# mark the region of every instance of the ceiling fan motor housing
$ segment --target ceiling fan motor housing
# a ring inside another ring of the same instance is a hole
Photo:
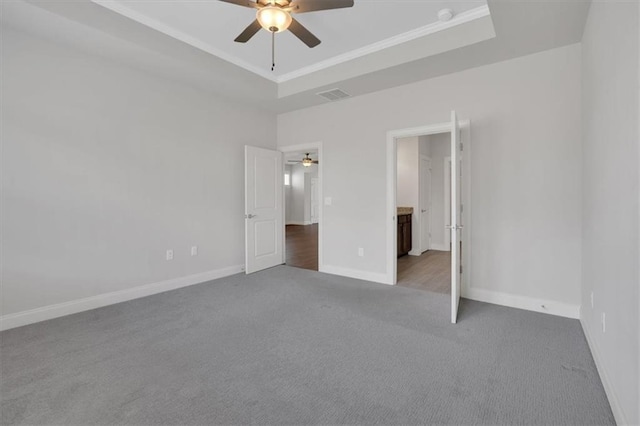
[[[262,28],[273,34],[288,30],[310,48],[320,45],[321,41],[298,21],[290,15],[326,10],[354,7],[354,0],[231,0],[218,0],[223,2],[253,9],[257,9],[256,18],[234,41],[240,43],[246,43]]]

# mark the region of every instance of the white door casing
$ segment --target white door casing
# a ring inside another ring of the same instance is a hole
[[[283,263],[283,220],[284,216],[283,181],[284,172],[282,152],[249,146],[245,146],[245,266],[247,274],[278,265]]]
[[[444,186],[443,190],[444,198],[444,224],[451,224],[451,161],[451,157],[446,157],[444,160]],[[451,234],[448,228],[444,235],[444,244],[447,252],[451,250]]]
[[[319,189],[318,178],[311,178],[311,213],[310,215],[311,223],[314,224],[318,223],[319,219]]]
[[[462,147],[460,141],[460,130],[456,112],[452,110],[451,115],[451,220],[450,224],[451,242],[451,322],[456,324],[461,291],[462,259],[461,255],[462,239],[463,234],[462,229],[461,188],[461,173]]]
[[[421,233],[420,250],[422,252],[429,250],[431,245],[431,181],[431,159],[426,156],[420,156],[420,167],[419,171],[420,177],[420,222],[421,224],[420,229]]]
[[[387,264],[385,278],[382,282],[393,285],[397,283],[397,258],[396,254],[397,244],[397,220],[396,216],[397,210],[396,196],[397,190],[397,139],[404,138],[452,132],[452,121],[448,122],[387,131],[386,157],[387,169],[387,191],[386,208],[388,221],[386,231],[386,254]],[[465,161],[460,165],[464,167],[464,196],[465,200],[464,211],[465,215],[469,216],[471,202],[470,195],[471,183],[470,179],[471,173],[470,157],[469,153],[471,137],[470,130],[471,120],[462,120],[457,123],[462,132],[459,136],[464,143]],[[470,275],[467,271],[471,254],[470,245],[470,223],[467,222],[464,231],[465,246],[463,246],[465,265],[460,285],[466,289],[471,288]],[[449,209],[452,203],[448,203]],[[452,223],[447,220],[447,224]]]

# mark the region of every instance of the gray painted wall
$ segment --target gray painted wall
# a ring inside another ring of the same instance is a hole
[[[128,67],[3,28],[2,93],[2,311],[4,315],[93,296],[198,273],[244,264],[244,144],[275,148],[276,117]],[[174,261],[165,261],[165,250],[174,249]],[[190,246],[199,246],[199,255],[190,257]]]
[[[373,277],[386,275],[386,230],[388,221],[386,209],[386,135],[388,131],[445,122],[450,119],[450,110],[457,109],[460,119],[471,119],[472,193],[471,286],[501,298],[514,296],[532,309],[544,304],[549,312],[568,309],[577,314],[580,301],[581,179],[580,45],[569,46],[337,102],[278,115],[278,144],[283,146],[322,141],[324,166],[323,193],[334,201],[331,206],[324,206],[323,248],[325,265],[336,270],[347,270]],[[358,247],[364,247],[365,257],[358,257]]]
[[[587,333],[615,414],[619,424],[640,424],[640,378],[639,255],[639,146],[639,49],[639,2],[611,2],[592,2],[584,34],[582,70],[583,76],[583,127],[582,258],[582,321]],[[602,332],[602,313],[606,314],[606,332]],[[593,292],[594,306],[590,307]]]

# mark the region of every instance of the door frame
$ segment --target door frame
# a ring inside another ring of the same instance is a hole
[[[444,200],[443,204],[444,206],[444,222],[445,224],[449,223],[451,215],[451,156],[444,157],[444,164],[443,168],[444,172],[444,190],[443,188]],[[444,244],[446,248],[445,251],[451,251],[451,232],[445,232]]]
[[[322,273],[324,268],[323,253],[323,209],[324,205],[323,188],[323,171],[324,167],[323,150],[323,143],[319,141],[310,143],[282,146],[278,146],[276,149],[284,154],[291,152],[309,150],[316,150],[318,154],[318,205],[318,271]],[[282,231],[284,244],[283,257],[282,262],[286,264],[286,222],[283,217],[283,227]],[[285,197],[283,197],[283,215],[286,210]],[[284,176],[284,167],[285,161],[283,161],[283,166],[282,175]],[[284,178],[283,179],[283,187],[284,185]]]
[[[319,187],[319,177],[314,177],[310,179],[311,192],[310,197],[310,220],[311,224],[319,223],[320,198]],[[315,181],[315,188],[317,197],[316,201],[318,208],[318,216],[314,216],[313,211],[313,205],[314,185]],[[314,223],[314,218],[316,220]]]
[[[429,167],[430,183],[428,190],[429,194],[429,218],[427,231],[431,234],[432,225],[432,219],[433,215],[432,210],[432,187],[431,183],[433,178],[432,169],[432,161],[431,157],[425,154],[419,154],[419,165],[418,206],[420,210],[419,231],[419,247],[420,255],[431,249],[431,236],[430,234],[428,240],[429,242],[428,247],[424,247],[423,244],[425,229],[423,229],[422,213],[423,201],[423,194],[422,181],[425,171],[422,165],[422,160],[428,160]]]
[[[388,131],[386,136],[387,180],[386,215],[387,219],[386,240],[386,248],[387,270],[385,282],[394,286],[397,282],[397,191],[397,139],[445,133],[451,133],[451,121],[447,122]],[[462,295],[466,293],[471,284],[471,221],[467,218],[471,217],[471,152],[471,143],[470,120],[462,120],[458,120],[464,145],[463,178],[463,198],[464,210],[463,217],[465,225],[463,229],[465,244],[463,248],[464,267],[465,271],[462,277]]]

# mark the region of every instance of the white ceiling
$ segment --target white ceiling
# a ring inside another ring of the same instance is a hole
[[[315,94],[321,91],[338,87],[355,96],[546,50],[580,41],[590,4],[589,0],[487,0],[489,5],[460,13],[450,27],[438,27],[436,32],[418,30],[418,38],[398,36],[391,39],[402,43],[380,49],[380,45],[363,56],[356,55],[345,61],[314,68],[313,58],[299,63],[307,72],[278,83],[198,47],[87,0],[60,1],[44,0],[1,0],[0,5],[0,30],[12,29],[24,32],[132,66],[163,77],[212,93],[229,101],[275,112],[284,112],[328,102]],[[330,46],[342,37],[323,33],[332,27],[319,18],[342,10],[299,15],[301,21],[322,39],[323,43],[315,49],[309,49],[296,39],[289,51],[279,45],[278,58],[295,57],[298,49],[310,54],[323,45]],[[356,4],[367,4],[367,8],[354,7],[351,13],[397,3],[438,4],[434,11],[446,5],[456,10],[459,4],[471,5],[471,2],[418,0],[394,1],[355,0]],[[248,21],[252,19],[251,10],[231,5],[223,5],[215,0],[146,0],[149,4],[161,1],[190,8],[202,2],[215,7],[223,6],[229,13],[248,14]],[[232,41],[248,22],[240,22],[240,29],[232,28],[222,42],[240,49]],[[268,70],[269,62],[253,58],[255,67]],[[302,20],[315,14],[319,19],[319,26]],[[251,40],[246,46],[262,53],[258,45]],[[414,15],[408,13],[403,18],[415,25]],[[358,36],[360,43],[368,42]],[[393,24],[396,31],[402,26]]]
[[[256,10],[218,1],[91,0],[100,5],[271,80],[281,82],[385,48],[445,29],[466,21],[479,13],[464,13],[478,8],[481,15],[486,9],[486,0],[447,1],[423,0],[355,0],[355,7],[293,15],[299,22],[321,39],[322,43],[311,50],[288,31],[276,35],[276,68],[271,72],[271,34],[262,29],[247,44],[237,43],[232,40],[255,19]],[[445,8],[451,8],[458,17],[447,23],[439,22],[437,12]]]

